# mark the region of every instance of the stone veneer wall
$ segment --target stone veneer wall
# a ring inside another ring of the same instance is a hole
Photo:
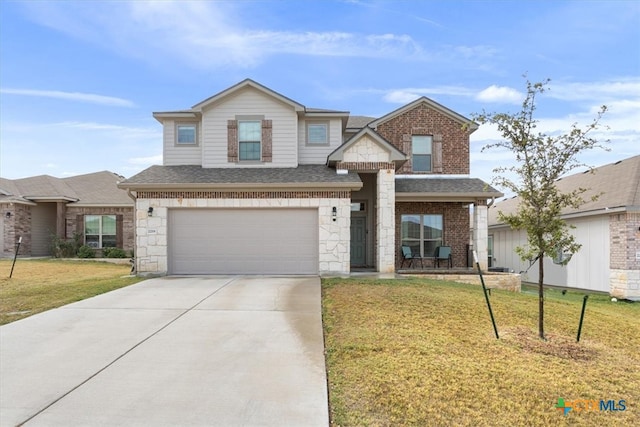
[[[191,208],[317,208],[319,228],[319,261],[318,270],[320,274],[348,274],[350,270],[350,197],[348,192],[318,192],[317,194],[301,192],[265,192],[234,193],[235,199],[229,192],[170,192],[166,193],[160,192],[139,193],[136,205],[136,236],[137,240],[136,267],[139,274],[163,275],[168,273],[167,223],[168,209]],[[332,207],[337,207],[337,221],[332,220]],[[150,206],[154,208],[153,217],[148,217],[147,211]],[[157,230],[153,235],[146,232],[149,228]],[[191,198],[194,194],[201,197]],[[277,193],[280,198],[273,198]]]
[[[369,137],[365,135],[355,144],[344,152],[342,161],[347,163],[352,162],[360,163],[377,162],[389,162],[389,152],[383,148]]]
[[[395,173],[393,169],[383,169],[377,172],[377,208],[376,216],[377,224],[377,242],[376,246],[377,250],[377,270],[382,273],[389,273],[395,271],[395,230],[393,225],[395,222]]]
[[[508,273],[482,273],[486,288],[506,290],[516,292],[521,292],[521,278],[520,274]],[[445,280],[476,285],[481,285],[480,277],[476,274],[422,274],[415,276],[418,277],[439,280]]]
[[[442,135],[442,174],[470,174],[469,143],[469,132],[463,129],[463,125],[450,117],[424,104],[420,105],[379,125],[376,131],[401,151],[410,155],[412,151],[410,135]],[[412,174],[412,164],[410,159],[395,173],[399,174]],[[405,135],[410,136],[405,139]]]
[[[640,213],[636,212],[625,212],[618,214],[614,214],[610,216],[609,226],[610,238],[610,294],[615,297],[636,300],[640,300]]]
[[[401,228],[401,216],[404,214],[443,214],[443,219],[444,235],[443,244],[451,246],[452,250],[452,261],[453,267],[467,267],[467,245],[469,242],[469,232],[470,222],[468,205],[464,203],[424,202],[400,202],[396,204],[395,212],[396,254],[396,268],[400,268],[402,260],[401,245],[402,241]]]

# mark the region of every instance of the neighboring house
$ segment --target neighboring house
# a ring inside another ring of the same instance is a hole
[[[134,203],[124,190],[117,187],[118,182],[123,180],[123,177],[107,171],[65,178],[57,178],[45,175],[13,180],[0,178],[0,234],[2,238],[0,249],[0,257],[13,256],[17,240],[22,239],[18,255],[27,256],[51,256],[51,246],[53,235],[65,239],[72,239],[75,233],[82,234],[83,243],[97,249],[105,247],[118,247],[130,251],[134,248],[133,211]]]
[[[309,108],[249,79],[247,79],[185,110],[153,113],[164,128],[163,165],[151,167],[119,184],[136,196],[136,267],[139,274],[205,274],[228,273],[267,274],[348,274],[355,266],[393,273],[402,261],[401,245],[407,245],[425,256],[431,256],[437,245],[452,246],[454,267],[467,267],[469,205],[474,205],[475,245],[487,260],[487,200],[503,195],[480,180],[469,177],[469,135],[478,127],[472,121],[424,97],[379,118],[351,117],[348,112]]]
[[[563,178],[556,183],[559,189],[564,192],[579,188],[589,189],[582,197],[588,201],[578,209],[568,208],[561,214],[567,223],[575,227],[571,232],[582,246],[571,258],[566,266],[555,264],[550,256],[544,259],[544,278],[545,284],[607,292],[616,297],[640,300],[640,155]],[[494,204],[489,210],[489,230],[492,253],[495,265],[509,268],[517,272],[526,271],[525,281],[538,282],[538,267],[537,262],[530,266],[529,262],[523,262],[515,252],[515,247],[526,245],[526,232],[514,230],[498,222],[498,212],[511,213],[517,208],[518,197]],[[593,195],[600,195],[595,201],[590,200]]]

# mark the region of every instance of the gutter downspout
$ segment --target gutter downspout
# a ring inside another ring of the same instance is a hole
[[[127,188],[127,195],[134,201],[133,220],[134,223],[133,228],[133,233],[134,243],[133,241],[134,251],[133,256],[131,259],[132,266],[130,274],[137,274],[137,263],[136,259],[137,247],[137,237],[136,233],[137,227],[137,196],[133,195],[130,188]]]

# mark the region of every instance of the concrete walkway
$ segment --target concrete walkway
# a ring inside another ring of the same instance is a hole
[[[316,277],[215,277],[169,277],[152,279],[0,327],[0,426],[26,425],[34,426],[328,426],[328,413],[320,302],[320,280]]]

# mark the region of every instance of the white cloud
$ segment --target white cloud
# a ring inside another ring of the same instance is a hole
[[[156,164],[162,164],[163,158],[162,154],[155,155],[146,157],[137,157],[128,159],[127,162],[134,165],[139,166],[150,166]]]
[[[1,88],[0,93],[25,96],[42,97],[66,100],[118,107],[125,107],[129,108],[136,106],[132,101],[121,98],[88,93],[72,92],[67,92],[55,90],[13,89],[15,88]]]
[[[244,2],[133,2],[92,2],[82,3],[50,2],[24,5],[31,18],[41,24],[116,52],[155,63],[167,61],[204,69],[217,68],[231,65],[246,68],[254,67],[271,56],[285,54],[365,58],[391,58],[401,60],[438,61],[464,60],[471,61],[493,55],[493,51],[484,46],[439,46],[428,52],[409,34],[375,33],[362,33],[339,31],[284,31],[257,28],[247,24]]]
[[[383,97],[384,101],[392,103],[407,104],[420,97],[421,95],[417,93],[405,90],[393,90],[388,93]]]
[[[631,98],[640,99],[640,77],[623,77],[613,80],[590,82],[577,82],[573,83],[561,82],[556,83],[552,80],[549,85],[549,90],[544,94],[552,98],[569,101],[599,100],[599,102],[608,103],[621,98]]]
[[[503,103],[517,104],[521,103],[525,96],[525,95],[515,89],[503,86],[492,85],[487,88],[479,92],[476,96],[476,100],[484,102]]]
[[[435,96],[439,95],[456,96],[464,96],[468,97],[473,94],[473,90],[458,86],[438,86],[434,87],[414,88],[393,89],[388,91],[382,90],[378,91],[384,93],[383,99],[387,102],[405,104],[410,102],[422,96]]]

